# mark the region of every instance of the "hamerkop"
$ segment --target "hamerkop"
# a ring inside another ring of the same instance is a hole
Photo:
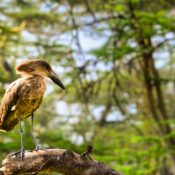
[[[0,130],[5,131],[9,131],[13,129],[18,123],[20,124],[21,144],[21,149],[20,153],[24,154],[23,137],[23,129],[22,131],[21,121],[22,121],[30,116],[31,116],[32,122],[32,133],[36,147],[37,147],[37,143],[33,133],[33,115],[36,110],[40,105],[42,101],[42,99],[46,89],[45,81],[44,79],[45,77],[49,77],[52,81],[63,89],[65,89],[64,85],[62,83],[59,79],[56,74],[51,67],[46,61],[40,60],[27,60],[23,62],[18,66],[16,68],[17,73],[22,75],[23,76],[12,83],[11,83],[4,96],[1,103],[0,110]]]

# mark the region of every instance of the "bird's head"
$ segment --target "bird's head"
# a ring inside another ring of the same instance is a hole
[[[49,77],[52,81],[63,89],[65,89],[64,85],[62,83],[59,79],[56,74],[51,67],[46,61],[42,60],[26,60],[16,67],[16,69],[17,73],[22,75],[25,76],[34,75],[38,75],[44,77]]]

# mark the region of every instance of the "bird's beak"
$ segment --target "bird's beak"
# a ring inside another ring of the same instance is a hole
[[[49,76],[49,77],[52,81],[63,89],[65,89],[64,85],[62,83],[59,79],[54,71],[51,71],[50,75]]]

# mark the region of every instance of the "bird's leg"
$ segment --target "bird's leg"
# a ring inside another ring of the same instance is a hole
[[[21,121],[19,118],[20,133],[20,137],[21,147],[21,152],[20,150],[21,156],[21,160],[25,159],[24,158],[24,155],[25,151],[23,141],[23,132],[24,134]]]
[[[38,145],[38,141],[35,136],[34,133],[34,129],[33,131],[34,125],[34,114],[32,112],[31,120],[32,124],[31,129],[32,136],[35,144],[35,150],[39,150],[40,148]]]
[[[19,122],[20,136],[20,142],[21,150],[17,152],[11,154],[7,157],[11,157],[15,155],[16,157],[20,157],[18,156],[20,155],[21,160],[24,160],[24,156],[25,152],[23,141],[23,132],[24,134],[21,121],[19,117],[18,118]]]

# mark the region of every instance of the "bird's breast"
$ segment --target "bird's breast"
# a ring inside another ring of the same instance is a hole
[[[21,98],[19,95],[19,100],[16,109],[16,115],[20,116],[21,119],[23,119],[25,118],[32,113],[38,108],[41,103],[43,96],[45,92],[45,83],[43,79],[32,79],[28,81],[27,81],[24,86],[21,87],[19,94],[21,94]]]

